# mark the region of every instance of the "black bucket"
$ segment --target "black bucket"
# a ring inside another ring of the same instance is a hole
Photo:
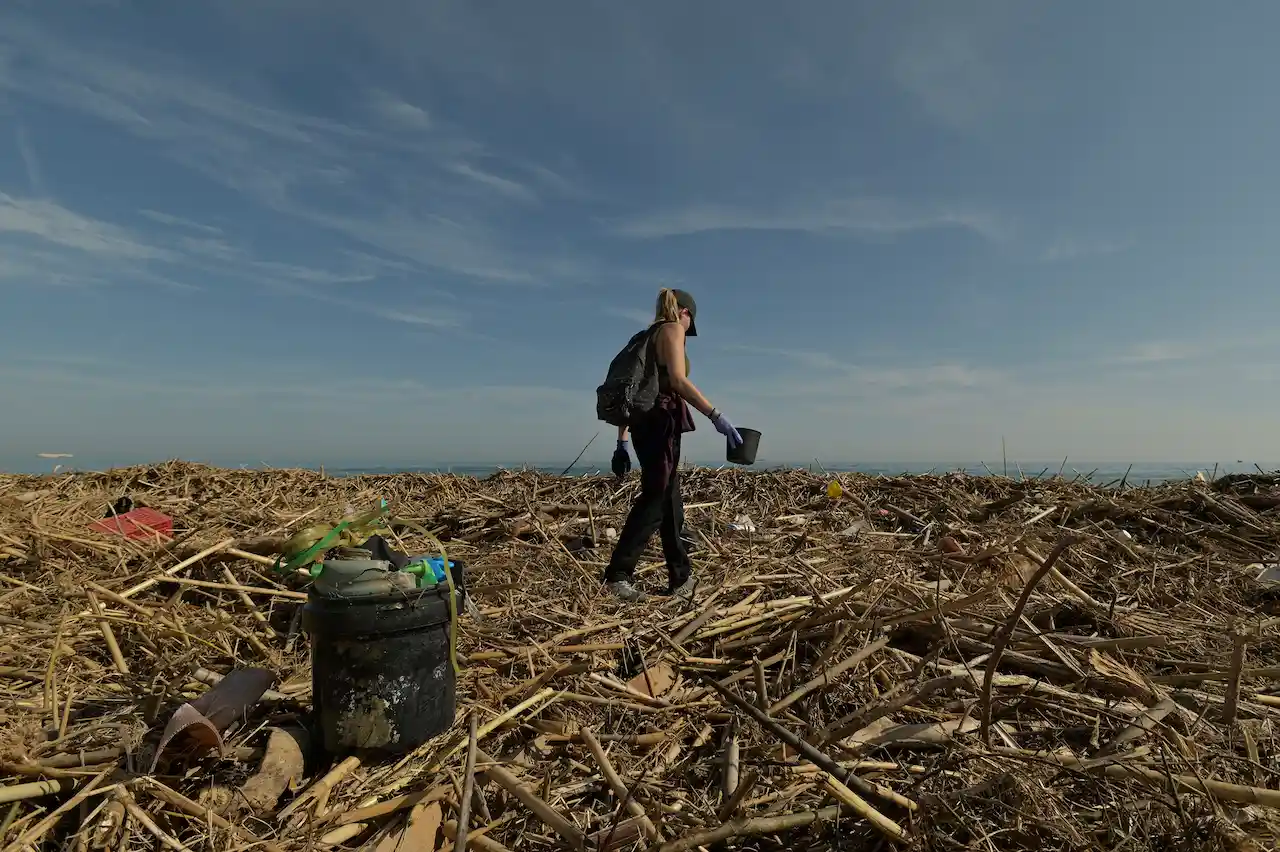
[[[727,448],[727,461],[737,464],[746,465],[752,465],[755,461],[761,435],[759,431],[740,427],[737,431],[742,439],[742,444],[736,448]]]
[[[364,750],[394,754],[407,753],[453,726],[456,710],[455,675],[450,658],[449,584],[441,583],[434,587],[363,598],[326,597],[312,592],[303,611],[303,624],[311,640],[313,710],[325,752],[335,755]],[[463,564],[451,559],[459,613],[463,602]]]

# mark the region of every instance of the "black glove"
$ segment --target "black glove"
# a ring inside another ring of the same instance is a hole
[[[620,440],[612,457],[611,468],[615,476],[619,479],[623,478],[632,470],[632,464],[629,451],[629,445],[628,441]]]

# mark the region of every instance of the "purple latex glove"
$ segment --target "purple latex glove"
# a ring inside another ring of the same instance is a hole
[[[726,437],[728,445],[730,449],[735,449],[739,447],[743,444],[743,440],[736,429],[723,413],[713,409],[712,415],[710,419],[714,427],[718,432]]]
[[[611,469],[615,476],[620,479],[624,478],[632,469],[632,464],[629,451],[629,441],[619,440],[611,461]]]

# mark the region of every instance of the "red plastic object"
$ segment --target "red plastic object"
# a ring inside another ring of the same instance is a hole
[[[153,539],[157,534],[163,537],[171,537],[173,530],[173,520],[164,514],[148,508],[139,508],[129,512],[95,522],[90,528],[96,531],[111,534],[119,534],[131,539]]]

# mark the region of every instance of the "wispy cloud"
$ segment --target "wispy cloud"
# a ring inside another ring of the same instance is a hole
[[[1230,335],[1190,332],[1182,339],[1160,339],[1137,342],[1119,351],[1103,356],[1101,363],[1122,366],[1167,366],[1173,368],[1210,367],[1217,370],[1225,368],[1235,371],[1246,365],[1273,359],[1280,350],[1269,331],[1261,328],[1249,329],[1242,328]]]
[[[459,327],[462,323],[462,318],[460,314],[445,310],[435,310],[429,313],[381,308],[376,308],[371,312],[376,316],[390,321],[437,329],[450,329]]]
[[[448,168],[450,172],[478,183],[498,193],[513,199],[524,202],[533,202],[537,200],[535,193],[526,186],[518,182],[482,170],[464,162],[452,163]]]
[[[47,243],[91,254],[126,259],[172,258],[171,252],[145,243],[123,228],[78,214],[51,201],[32,198],[21,198],[0,192],[0,233],[35,237]]]
[[[196,237],[183,235],[176,238],[175,243],[187,255],[210,259],[225,262],[245,260],[245,254],[240,247],[223,238],[210,236]]]
[[[232,369],[220,369],[216,373],[193,375],[185,371],[157,370],[156,365],[135,363],[116,353],[70,359],[54,354],[29,354],[0,365],[0,378],[32,388],[71,387],[93,397],[111,399],[121,395],[172,396],[183,398],[184,404],[220,405],[231,399],[264,398],[278,404],[283,397],[293,404],[308,401],[323,405],[360,402],[382,410],[416,411],[427,405],[433,409],[445,401],[452,413],[465,419],[464,409],[471,406],[488,406],[484,414],[492,414],[493,407],[516,407],[544,401],[579,402],[582,392],[553,386],[485,384],[471,386],[392,376],[372,376],[348,369],[318,378],[312,365],[299,362],[267,365],[231,362]]]
[[[887,199],[855,198],[846,200],[798,202],[771,209],[714,204],[699,204],[625,220],[615,227],[616,233],[629,238],[651,239],[719,231],[791,231],[817,233],[849,232],[877,236],[891,236],[926,230],[961,229],[990,240],[1004,239],[1010,229],[1000,218],[983,210],[941,205],[920,205]]]
[[[650,325],[653,321],[653,316],[651,313],[636,309],[621,308],[615,307],[608,307],[603,310],[605,314],[625,321],[640,328]]]
[[[1056,238],[1044,251],[1043,259],[1048,262],[1065,262],[1114,255],[1131,249],[1135,245],[1131,240],[1100,238],[1082,238],[1062,235]]]
[[[26,128],[22,123],[17,123],[15,130],[15,142],[24,165],[32,193],[38,196],[43,196],[47,195],[42,166],[35,150],[31,145]]]
[[[526,204],[538,199],[530,185],[476,166],[475,157],[495,161],[494,154],[459,130],[434,119],[426,110],[382,90],[370,100],[377,125],[365,127],[309,115],[235,94],[185,72],[180,63],[138,50],[108,52],[98,43],[90,47],[61,38],[20,16],[0,12],[0,46],[23,60],[0,78],[0,93],[93,116],[159,148],[164,155],[241,194],[254,203],[412,263],[486,281],[510,283],[552,282],[548,266],[564,259],[526,248],[516,249],[506,234],[481,222],[482,206],[471,217],[458,199],[476,199],[476,186]],[[512,170],[529,173],[540,185],[571,189],[567,180],[537,164],[521,161]],[[179,225],[165,214],[143,213],[161,224]],[[387,188],[387,174],[401,174],[397,187]]]
[[[891,63],[891,74],[898,84],[916,99],[925,112],[946,125],[962,129],[972,129],[993,109],[1000,91],[1000,82],[970,33],[954,31],[916,32]]]
[[[140,215],[158,224],[172,227],[183,228],[207,234],[218,235],[224,233],[221,228],[213,226],[159,211],[147,209],[138,210]]]
[[[0,79],[0,89],[20,99],[54,105],[101,119],[135,136],[161,145],[166,154],[220,182],[266,199],[283,197],[291,186],[315,173],[329,160],[339,160],[343,141],[359,137],[361,133],[336,122],[263,106],[196,80],[152,56],[134,50],[127,61],[58,37],[18,16],[5,14],[0,20],[0,43],[23,61]],[[150,61],[150,67],[135,64]]]
[[[1002,0],[969,4],[966,8],[939,6],[928,15],[908,17],[910,23],[889,39],[891,52],[888,68],[890,77],[931,118],[953,130],[974,131],[1006,105],[1014,89],[993,56],[1006,34],[1015,30],[1014,24],[1022,10]]]
[[[1008,377],[1007,371],[955,363],[894,364],[850,362],[822,351],[772,348],[744,345],[729,345],[721,348],[727,351],[752,354],[803,368],[801,373],[781,371],[775,373],[775,380],[759,382],[739,389],[742,393],[767,397],[788,396],[838,396],[842,394],[916,392],[934,390],[973,390],[996,385]]]
[[[591,197],[591,193],[578,182],[564,175],[559,172],[538,164],[519,164],[528,172],[535,182],[554,193],[566,198],[584,200]]]
[[[5,245],[7,240],[0,242],[0,283],[22,286],[53,287],[58,288],[70,287],[103,286],[110,284],[110,278],[102,274],[101,262],[95,262],[95,258],[73,251],[52,251],[46,248],[27,245]]]
[[[375,114],[386,121],[416,130],[429,130],[433,123],[430,114],[422,108],[384,91],[379,90],[372,93],[370,105]]]
[[[1168,341],[1154,341],[1137,344],[1113,358],[1115,362],[1125,364],[1153,364],[1183,361],[1202,353],[1203,348],[1194,344]]]
[[[301,210],[298,215],[314,223],[348,235],[359,241],[393,255],[428,267],[446,270],[486,281],[510,284],[535,284],[541,279],[532,271],[535,265],[531,260],[526,263],[499,247],[497,237],[481,224],[464,224],[438,216],[424,216],[400,209],[369,216],[357,216],[336,212]]]
[[[355,255],[346,263],[317,267],[262,258],[244,244],[215,227],[157,211],[142,210],[141,217],[164,226],[143,235],[132,229],[88,217],[50,200],[0,195],[0,280],[27,285],[68,286],[126,286],[140,284],[183,290],[201,289],[194,281],[211,278],[313,298],[319,288],[370,282],[382,271],[366,256]]]

